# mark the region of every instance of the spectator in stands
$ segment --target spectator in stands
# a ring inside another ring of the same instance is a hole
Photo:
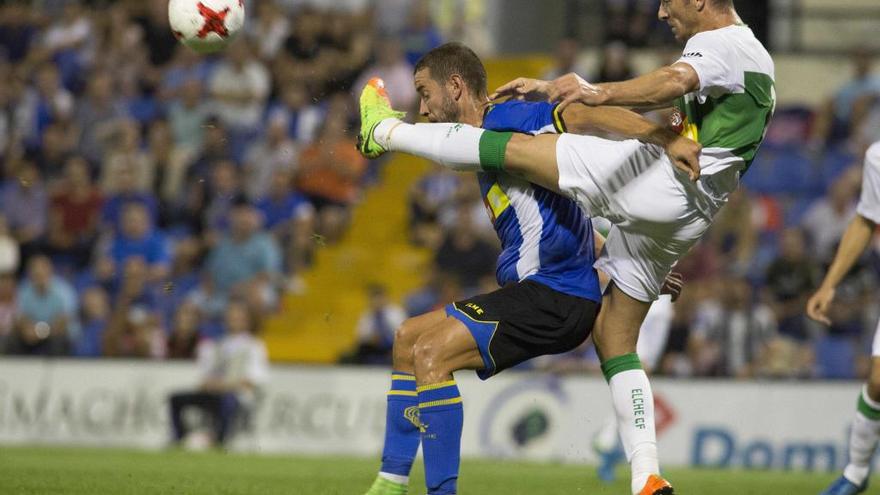
[[[9,350],[15,329],[17,317],[16,282],[16,278],[13,272],[0,272],[0,355],[6,354]]]
[[[115,178],[115,191],[107,195],[102,210],[102,222],[103,226],[113,231],[118,231],[121,225],[123,213],[126,205],[133,203],[141,204],[149,214],[150,225],[155,225],[158,215],[158,200],[151,190],[138,189],[136,173],[129,165],[119,169]]]
[[[87,265],[91,256],[92,247],[97,238],[103,202],[102,194],[92,183],[87,162],[82,157],[76,156],[69,159],[66,164],[64,177],[51,198],[46,244],[48,252],[56,258],[62,258],[75,267],[81,268]]]
[[[363,70],[361,77],[354,84],[354,89],[358,90],[364,87],[370,78],[379,77],[383,79],[394,108],[415,111],[418,97],[413,84],[413,66],[407,60],[400,44],[397,40],[390,38],[379,40],[374,51],[375,62]]]
[[[600,82],[614,82],[627,80],[636,76],[631,60],[628,46],[624,43],[620,41],[611,41],[603,47],[598,68],[595,73],[595,81]]]
[[[419,59],[432,49],[441,45],[444,41],[431,16],[430,4],[429,0],[417,0],[409,4],[408,20],[399,34],[400,42],[405,52],[407,62],[413,67]]]
[[[804,311],[808,297],[820,281],[819,265],[809,257],[804,233],[799,228],[793,227],[783,231],[779,243],[780,249],[779,256],[768,267],[765,279],[766,283],[767,302],[774,312],[781,335],[803,342],[809,338],[807,322]]]
[[[44,131],[40,148],[32,153],[33,158],[46,182],[51,186],[55,182],[63,175],[64,165],[69,158],[74,155],[79,136],[73,125],[68,121],[57,121],[47,126]]]
[[[48,212],[48,193],[37,168],[31,161],[22,161],[13,180],[7,181],[0,192],[0,204],[10,230],[20,247],[22,259],[26,262],[28,257],[38,249],[46,232]]]
[[[133,202],[126,204],[123,210],[121,228],[113,237],[106,252],[101,253],[112,261],[114,267],[118,270],[125,266],[129,259],[138,258],[146,264],[148,281],[154,283],[165,280],[170,270],[170,257],[164,235],[151,222],[147,209],[140,203]]]
[[[555,79],[569,73],[575,73],[583,77],[587,77],[590,72],[587,67],[579,62],[580,50],[580,43],[575,37],[563,37],[557,43],[556,47],[554,65],[543,73],[542,79],[549,80]]]
[[[104,355],[112,357],[143,358],[159,358],[163,355],[165,343],[161,316],[155,287],[149,281],[149,269],[145,261],[139,257],[129,257],[125,261],[117,295],[113,303],[109,321],[104,332],[103,343]]]
[[[244,139],[255,134],[261,126],[261,122],[271,88],[270,73],[260,61],[251,57],[250,48],[246,40],[241,38],[226,49],[224,59],[212,74],[209,83],[210,91],[219,117],[231,132],[234,139]],[[234,148],[240,143],[233,143]]]
[[[22,136],[26,148],[39,148],[44,129],[53,122],[69,118],[74,110],[75,101],[73,95],[61,85],[59,72],[53,63],[47,62],[38,69],[35,76],[35,84],[26,91],[18,105],[17,114],[17,126]]]
[[[412,317],[443,308],[444,306],[462,298],[463,292],[457,278],[453,275],[441,273],[436,267],[432,265],[429,273],[426,277],[427,281],[424,286],[407,295],[405,302],[405,306],[408,316]]]
[[[281,91],[281,101],[275,104],[269,112],[269,121],[273,122],[277,119],[287,123],[287,136],[298,143],[307,144],[313,141],[323,121],[323,112],[318,106],[313,104],[306,87],[302,81],[293,81],[286,84]]]
[[[164,120],[155,120],[150,124],[148,136],[148,148],[145,154],[148,162],[147,167],[153,171],[150,189],[156,193],[159,204],[159,225],[165,228],[172,225],[177,216],[178,200],[183,193],[186,170],[193,156],[193,150],[178,146],[174,143],[169,123]]]
[[[206,202],[202,210],[203,239],[210,245],[214,243],[219,233],[227,230],[230,211],[236,201],[243,197],[243,191],[241,175],[234,162],[227,160],[222,160],[215,163],[211,171],[208,183]]]
[[[104,333],[110,319],[110,304],[109,297],[104,289],[99,286],[91,286],[82,293],[82,301],[80,314],[81,328],[81,333],[74,343],[73,354],[79,357],[97,358],[104,355],[103,349]]]
[[[454,227],[447,233],[436,253],[435,262],[441,271],[456,276],[467,294],[479,286],[482,277],[494,275],[497,253],[497,248],[483,240],[476,232],[469,209],[465,205],[459,208],[457,220]]]
[[[834,94],[823,103],[816,115],[811,140],[811,144],[814,149],[821,149],[847,140],[858,125],[859,118],[864,117],[869,98],[880,93],[880,77],[872,73],[872,55],[866,48],[856,48],[852,54],[853,74],[852,79],[839,88]]]
[[[273,237],[260,228],[261,220],[258,211],[245,200],[239,199],[233,206],[230,216],[230,227],[228,232],[222,235],[218,243],[209,253],[205,266],[206,283],[202,287],[197,297],[201,307],[211,316],[220,314],[230,298],[246,298],[254,308],[262,312],[271,311],[275,307],[278,297],[276,286],[277,276],[281,271],[281,260],[280,249]]]
[[[96,164],[103,160],[108,140],[115,130],[119,121],[127,117],[127,113],[123,103],[118,100],[115,92],[113,76],[107,71],[98,71],[91,74],[89,78],[85,97],[78,102],[74,118],[77,126],[82,134],[80,143],[79,150],[91,163]]]
[[[182,149],[194,154],[201,148],[205,132],[205,126],[209,118],[210,107],[203,97],[203,83],[196,78],[192,78],[182,83],[180,91],[180,98],[168,104],[168,116],[173,135],[174,143]]]
[[[767,346],[777,337],[777,325],[771,309],[754,301],[752,288],[747,280],[736,275],[719,283],[716,289],[717,299],[704,302],[697,312],[689,343],[694,360],[696,374],[702,376],[728,376],[745,378],[753,375],[758,362],[767,351]]]
[[[186,302],[178,307],[173,316],[170,331],[168,336],[166,357],[170,359],[195,359],[197,350],[201,337],[200,333],[201,319],[201,314],[199,308],[194,304],[190,302]]]
[[[389,300],[386,287],[378,284],[370,284],[366,290],[369,300],[369,307],[359,318],[356,330],[357,338],[354,349],[341,358],[340,362],[350,364],[390,364],[395,331],[407,318],[406,312],[400,307]]]
[[[425,175],[414,184],[409,193],[410,221],[410,237],[415,244],[436,249],[442,240],[443,232],[440,222],[442,211],[455,205],[462,177],[445,167],[436,166],[431,173]]]
[[[277,3],[272,1],[256,2],[256,13],[255,20],[246,24],[246,34],[255,49],[255,53],[265,62],[269,62],[276,58],[289,34],[291,28],[289,19]]]
[[[860,171],[854,168],[841,175],[831,186],[826,196],[815,201],[805,214],[802,221],[802,226],[810,241],[814,258],[823,262],[830,259],[839,240],[842,236],[850,219],[854,216],[857,197],[859,189]]]
[[[300,171],[297,178],[297,188],[305,194],[315,207],[318,218],[318,232],[330,242],[336,242],[342,235],[350,218],[350,209],[361,194],[361,180],[366,170],[366,161],[356,152],[353,141],[346,132],[346,115],[338,113],[328,114],[318,140],[303,151],[300,157]]]
[[[28,261],[28,279],[19,287],[17,296],[18,312],[15,326],[10,345],[10,352],[14,354],[59,356],[68,354],[70,350],[71,334],[76,324],[76,310],[77,306],[75,290],[60,277],[55,277],[51,259],[42,255],[35,255]]]
[[[301,273],[309,264],[313,254],[312,234],[314,230],[315,219],[314,208],[305,197],[292,187],[292,175],[284,170],[277,170],[273,174],[268,192],[256,205],[262,214],[265,226],[273,235],[280,246],[284,246],[284,253],[286,272],[292,275],[294,285],[302,284]]]
[[[153,191],[154,175],[153,162],[146,151],[141,148],[141,131],[140,126],[136,121],[127,119],[116,122],[114,130],[109,136],[109,145],[106,151],[101,167],[101,181],[102,189],[108,194],[114,194],[118,192],[120,187],[117,181],[120,176],[125,171],[133,175],[134,188],[139,191]]]
[[[200,89],[206,87],[214,68],[210,60],[200,56],[192,50],[182,45],[177,44],[175,48],[174,57],[171,63],[162,73],[162,78],[159,84],[159,100],[173,104],[178,102],[181,98],[185,98],[185,92],[192,88],[196,87]]]
[[[250,201],[256,201],[262,198],[268,193],[273,175],[280,170],[292,177],[296,173],[299,154],[299,148],[296,142],[288,137],[289,124],[284,116],[280,114],[276,114],[269,122],[264,138],[259,140],[250,146],[245,156],[245,182],[244,189]]]
[[[218,342],[206,341],[198,347],[198,363],[201,377],[199,386],[195,391],[176,393],[170,396],[170,408],[173,432],[173,445],[180,445],[189,431],[184,421],[183,410],[190,407],[200,408],[210,417],[215,445],[222,447],[232,431],[236,420],[242,412],[253,412],[262,387],[266,382],[269,373],[266,347],[256,334],[259,325],[245,302],[232,301],[225,310],[226,335]]]
[[[708,243],[720,257],[720,265],[732,273],[746,273],[754,257],[754,253],[757,245],[757,228],[754,222],[753,207],[753,200],[744,189],[740,188],[731,195],[727,205],[719,213],[708,234]]]
[[[20,259],[19,246],[17,241],[10,231],[8,223],[4,214],[0,211],[0,274],[14,274],[18,272]]]

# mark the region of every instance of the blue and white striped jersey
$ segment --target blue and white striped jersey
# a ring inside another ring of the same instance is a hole
[[[601,296],[597,274],[593,266],[595,259],[593,231],[591,221],[573,200],[505,173],[477,173],[484,201],[502,246],[496,272],[499,285],[530,279],[563,293],[601,302]],[[553,104],[511,101],[490,106],[484,117],[483,129],[529,133],[554,132],[562,130],[562,122],[554,122]]]

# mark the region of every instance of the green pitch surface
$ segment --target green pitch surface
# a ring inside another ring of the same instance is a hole
[[[362,495],[374,478],[379,460],[326,457],[236,455],[219,453],[141,452],[122,450],[46,448],[2,448],[0,452],[0,494],[188,494],[223,494]],[[592,469],[583,466],[530,464],[496,461],[464,461],[459,485],[463,495],[629,494],[627,481],[606,485],[599,482]],[[742,495],[817,494],[836,476],[832,474],[688,470],[669,470],[668,474],[678,493],[685,495]],[[422,469],[417,465],[411,484],[410,495],[424,495]]]

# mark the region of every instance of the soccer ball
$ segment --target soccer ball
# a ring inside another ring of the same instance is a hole
[[[242,28],[245,18],[244,0],[170,0],[168,8],[170,25],[173,33],[177,39],[190,48],[199,53],[210,53],[218,51],[226,47],[235,37]]]

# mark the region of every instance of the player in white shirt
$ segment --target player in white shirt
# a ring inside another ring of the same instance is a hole
[[[703,152],[697,164],[687,158],[690,154],[664,153],[665,136],[653,134],[641,141],[616,141],[568,134],[531,136],[494,132],[456,124],[404,124],[375,88],[366,87],[361,97],[361,152],[371,158],[389,151],[400,151],[427,158],[459,171],[504,171],[577,200],[588,215],[606,217],[615,224],[595,267],[611,276],[613,284],[604,297],[594,336],[621,429],[621,436],[632,470],[632,493],[647,495],[673,494],[672,486],[659,476],[652,392],[635,350],[640,326],[670,269],[701,237],[753,161],[775,108],[774,64],[768,52],[738,16],[731,0],[662,0],[657,17],[668,23],[677,39],[687,44],[678,62],[629,81],[592,85],[572,74],[550,82],[520,78],[500,88],[495,96],[540,97],[562,102],[553,113],[559,115],[564,107],[576,102],[591,106],[674,107],[672,126],[701,145]]]
[[[856,216],[851,220],[842,238],[833,261],[820,287],[807,303],[807,313],[810,318],[829,325],[828,309],[834,298],[836,288],[871,242],[880,219],[880,141],[872,145],[866,152],[863,174],[862,190]],[[850,433],[849,462],[842,476],[831,485],[822,495],[850,495],[864,492],[867,488],[872,459],[880,439],[880,326],[873,341],[871,372],[867,383],[863,388],[857,404],[857,410]]]

